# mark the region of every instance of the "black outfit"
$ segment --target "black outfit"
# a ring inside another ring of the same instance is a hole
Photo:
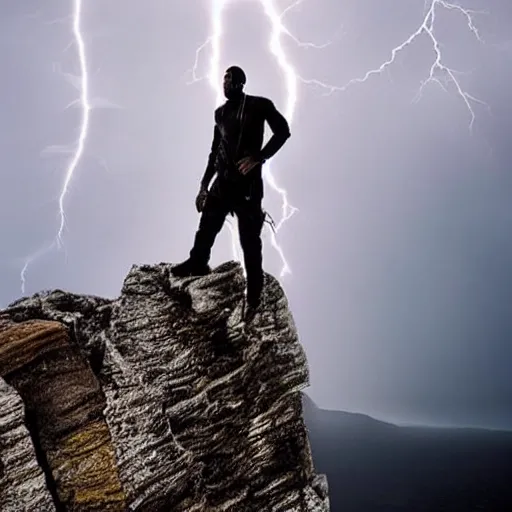
[[[240,242],[243,250],[247,279],[247,294],[249,303],[257,304],[263,285],[262,252],[261,233],[265,217],[262,207],[263,191],[262,164],[276,153],[290,136],[289,126],[286,120],[270,100],[262,97],[251,96],[241,93],[237,98],[229,100],[215,111],[215,124],[213,141],[207,167],[201,182],[202,188],[207,189],[213,177],[217,176],[208,194],[187,265],[196,269],[199,274],[207,267],[213,244],[224,223],[226,216],[230,213],[238,216]],[[245,175],[241,174],[236,164],[241,159],[248,156],[255,158],[259,163]],[[262,150],[265,120],[274,134]]]

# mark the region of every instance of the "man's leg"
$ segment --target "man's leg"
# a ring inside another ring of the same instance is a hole
[[[196,275],[205,275],[209,272],[208,263],[210,259],[211,251],[217,235],[221,230],[228,212],[226,205],[223,201],[214,196],[209,196],[207,200],[201,216],[198,229],[196,232],[193,248],[191,249],[189,259],[188,259],[172,268],[173,275],[180,277]]]
[[[251,200],[245,201],[236,207],[235,212],[238,218],[240,242],[243,250],[245,266],[247,275],[247,302],[250,307],[258,307],[263,286],[262,247],[261,234],[265,216],[261,206],[261,201]]]

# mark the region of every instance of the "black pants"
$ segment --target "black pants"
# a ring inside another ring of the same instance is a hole
[[[232,211],[238,219],[240,243],[243,251],[245,267],[247,275],[247,294],[249,299],[259,297],[263,284],[262,251],[261,233],[265,217],[260,200],[255,198],[247,199],[243,196],[229,200],[220,198],[215,195],[209,195],[200,219],[199,227],[196,233],[193,247],[190,253],[191,260],[198,265],[204,265],[208,264],[214,242],[223,225],[227,215]]]

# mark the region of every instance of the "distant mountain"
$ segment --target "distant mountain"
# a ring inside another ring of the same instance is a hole
[[[356,435],[360,435],[372,432],[379,434],[382,432],[398,431],[399,427],[395,425],[375,419],[365,414],[331,410],[320,409],[308,395],[304,393],[302,395],[303,411],[309,428],[314,429],[322,428],[325,435],[329,434],[332,431],[336,432],[338,428],[344,429],[344,435],[350,433]]]
[[[367,415],[340,411],[331,411],[319,409],[310,397],[303,393],[304,416],[309,433],[316,471],[327,475],[332,512],[470,512],[475,511],[504,512],[512,509],[512,432],[506,432],[472,429],[452,429],[413,427],[401,427],[374,419]]]

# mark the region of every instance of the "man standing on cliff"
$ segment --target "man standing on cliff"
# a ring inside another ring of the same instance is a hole
[[[289,124],[270,99],[244,94],[246,79],[244,71],[235,65],[226,70],[223,85],[226,102],[215,110],[215,124],[213,140],[207,166],[200,185],[200,190],[196,199],[196,207],[201,216],[193,247],[187,260],[173,267],[171,271],[177,277],[205,275],[209,272],[208,262],[215,239],[221,229],[228,214],[235,214],[238,218],[240,242],[242,247],[247,278],[247,305],[252,311],[259,305],[263,284],[262,251],[261,233],[265,217],[262,207],[263,191],[262,164],[276,154],[290,136]],[[265,120],[274,134],[262,149]],[[210,182],[216,173],[216,178],[209,191]]]

